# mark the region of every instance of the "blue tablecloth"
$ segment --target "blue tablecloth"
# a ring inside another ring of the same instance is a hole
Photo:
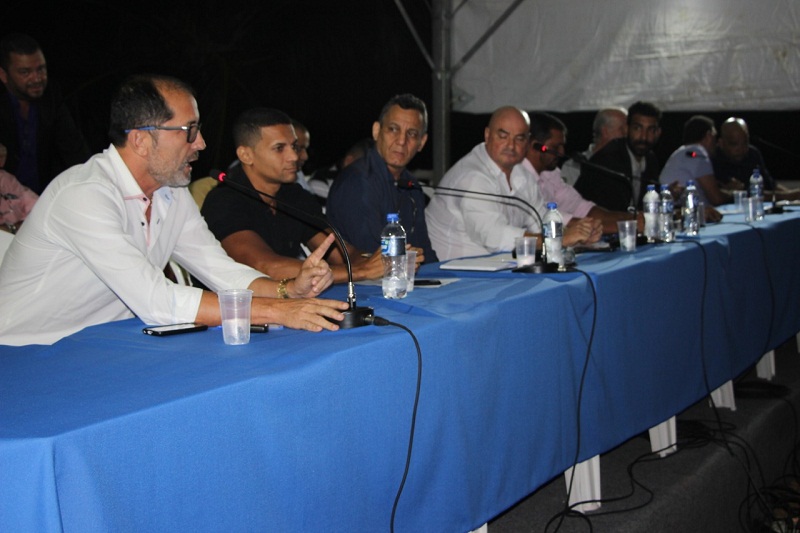
[[[417,371],[415,347],[408,334],[395,327],[370,327],[316,334],[286,330],[254,335],[247,346],[224,346],[220,329],[159,339],[141,334],[142,323],[135,319],[89,328],[51,346],[0,347],[0,531],[388,531],[394,497],[403,474]],[[423,355],[423,374],[412,462],[395,520],[396,531],[467,531],[485,522],[569,467],[576,457],[578,397],[594,315],[593,288],[584,274],[452,273],[429,264],[417,276],[460,278],[440,288],[418,289],[401,301],[383,300],[379,287],[359,286],[359,304],[374,306],[376,314],[409,327],[419,339]],[[747,227],[732,214],[691,242],[642,246],[633,255],[616,252],[581,254],[579,264],[596,289],[597,320],[581,403],[580,460],[591,457],[672,416],[754,363],[764,352],[800,330],[799,214],[782,214]],[[343,297],[343,289],[336,286],[327,296]]]

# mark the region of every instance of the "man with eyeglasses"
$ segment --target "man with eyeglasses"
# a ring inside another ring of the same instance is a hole
[[[417,262],[435,262],[437,258],[431,246],[424,215],[426,198],[418,181],[407,169],[407,165],[423,148],[427,140],[427,111],[424,102],[411,94],[393,96],[384,106],[377,121],[372,125],[372,136],[376,144],[368,150],[366,155],[344,168],[331,186],[326,204],[328,219],[342,234],[345,239],[361,250],[372,252],[380,248],[380,235],[386,223],[386,214],[399,213],[401,223],[407,234],[407,243],[417,249]]]
[[[304,263],[296,278],[277,282],[227,256],[206,225],[187,187],[193,162],[205,147],[196,101],[189,87],[177,79],[161,76],[135,76],[126,80],[113,98],[109,133],[112,143],[107,150],[60,174],[41,196],[8,251],[0,269],[0,344],[50,344],[87,326],[138,316],[146,325],[197,322],[213,326],[221,323],[217,296],[208,290],[171,283],[162,272],[168,261],[173,258],[210,289],[249,288],[254,291],[251,320],[257,324],[274,323],[311,331],[338,328],[327,319],[341,320],[348,303],[313,298],[330,285],[333,276],[323,256],[334,238],[330,237]]]
[[[583,197],[606,209],[613,211],[626,211],[631,207],[638,208],[649,184],[658,184],[660,167],[653,149],[659,140],[661,133],[660,122],[662,114],[660,109],[652,103],[639,101],[629,107],[627,136],[610,141],[605,147],[593,154],[589,161],[597,166],[582,165],[580,176],[575,184],[575,188]],[[603,171],[599,166],[614,172]],[[674,193],[680,193],[680,189],[675,189]]]
[[[515,238],[525,235],[542,235],[539,217],[544,215],[546,206],[535,179],[522,164],[528,149],[530,137],[530,121],[527,112],[511,106],[503,106],[493,113],[484,132],[484,141],[457,162],[444,176],[434,197],[426,211],[429,233],[434,248],[439,258],[444,260],[513,250]],[[566,247],[591,239],[592,230],[588,226],[577,229],[566,228],[563,242]],[[502,197],[515,197],[519,201]]]
[[[48,88],[47,64],[39,44],[32,38],[24,34],[14,33],[6,36],[0,43],[0,80],[4,89],[0,97],[0,142],[8,148],[7,170],[15,175],[22,184],[39,194],[56,175],[70,166],[84,162],[91,154],[80,131],[63,101],[53,88]]]

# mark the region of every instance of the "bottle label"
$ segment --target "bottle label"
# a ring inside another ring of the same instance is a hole
[[[543,233],[545,238],[558,238],[562,237],[563,231],[563,224],[553,221],[545,221],[543,229]]]
[[[383,237],[381,243],[381,247],[382,255],[387,256],[392,256],[405,255],[405,239],[397,236]]]

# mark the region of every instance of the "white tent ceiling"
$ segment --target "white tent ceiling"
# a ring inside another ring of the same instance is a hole
[[[523,108],[562,111],[594,110],[609,105],[627,106],[637,100],[649,100],[669,111],[756,110],[798,109],[800,105],[800,1],[796,0],[624,0],[561,0],[557,2],[524,0],[453,77],[454,110],[476,113],[490,112],[501,105],[510,104]],[[456,64],[506,10],[512,0],[468,1],[453,7],[451,64]]]

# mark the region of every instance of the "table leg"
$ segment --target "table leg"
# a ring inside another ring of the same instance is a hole
[[[574,506],[575,510],[583,513],[593,511],[599,509],[602,505],[598,502],[601,498],[600,457],[601,456],[597,455],[576,465],[575,469],[574,484],[570,493],[570,497],[569,502],[570,506],[578,502],[594,500],[599,500]],[[572,466],[565,471],[565,475],[568,492],[572,474]]]
[[[763,355],[756,366],[757,376],[762,379],[770,380],[771,381],[776,374],[775,359],[774,349]]]
[[[733,381],[728,381],[722,385],[711,393],[711,398],[715,406],[719,408],[728,408],[732,411],[736,411],[735,397],[734,399]]]
[[[674,416],[667,420],[649,429],[649,434],[651,445],[651,451],[654,453],[658,452],[659,456],[662,458],[677,451],[676,442],[677,442],[676,419]]]

